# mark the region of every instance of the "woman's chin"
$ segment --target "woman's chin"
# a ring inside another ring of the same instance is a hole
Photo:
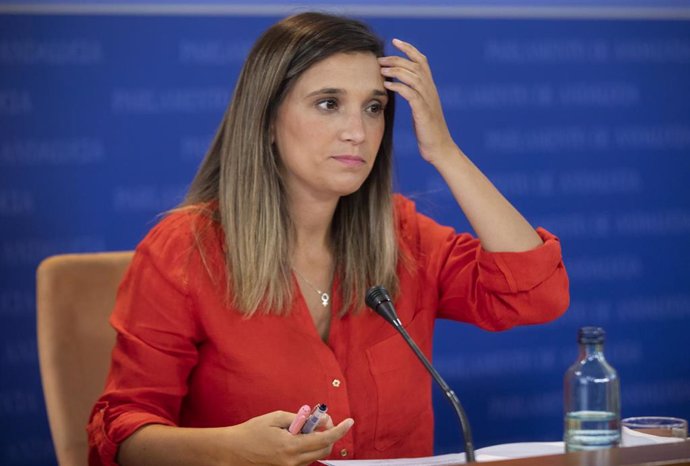
[[[358,180],[360,181],[349,183],[344,183],[336,187],[334,187],[334,191],[338,192],[340,197],[344,197],[353,194],[359,190],[363,184],[365,180]]]

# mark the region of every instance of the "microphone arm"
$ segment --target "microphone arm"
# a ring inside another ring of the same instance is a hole
[[[452,405],[458,417],[463,435],[465,447],[465,457],[467,463],[475,462],[475,455],[470,425],[465,412],[457,396],[431,364],[427,358],[414,341],[403,326],[398,317],[389,294],[386,289],[381,286],[375,286],[368,290],[365,299],[367,306],[383,317],[388,322],[398,331],[440,387],[447,398]]]

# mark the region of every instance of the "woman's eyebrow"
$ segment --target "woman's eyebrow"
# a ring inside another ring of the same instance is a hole
[[[308,96],[305,97],[309,97],[319,95],[339,95],[346,94],[346,93],[343,89],[333,88],[323,88],[314,91],[306,95]]]
[[[313,91],[306,95],[306,97],[310,97],[318,95],[344,95],[348,93],[344,89],[336,88],[323,88]],[[371,93],[372,96],[381,97],[387,97],[387,93],[383,90],[378,89],[374,89]]]

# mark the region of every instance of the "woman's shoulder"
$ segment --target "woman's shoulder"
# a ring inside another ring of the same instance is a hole
[[[180,207],[165,213],[161,219],[147,234],[137,247],[137,251],[143,252],[160,257],[179,258],[186,255],[202,246],[207,249],[211,244],[216,244],[219,238],[220,225],[216,218],[215,210],[211,204],[205,203]]]
[[[397,193],[393,195],[393,209],[397,233],[401,246],[411,252],[415,251],[417,247],[419,232],[419,228],[417,220],[417,212],[415,203],[407,197]]]
[[[416,206],[414,202],[410,199],[404,195],[399,193],[393,193],[393,206],[394,212],[397,218],[405,218],[416,215]]]
[[[394,210],[398,234],[402,241],[413,251],[436,249],[443,244],[452,243],[459,239],[463,241],[472,241],[473,237],[469,233],[463,232],[458,234],[454,228],[440,223],[418,210],[416,204],[412,199],[400,194],[394,194]]]

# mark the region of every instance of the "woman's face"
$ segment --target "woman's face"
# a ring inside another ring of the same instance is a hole
[[[272,131],[272,135],[285,169],[284,178],[288,192],[292,199],[331,200],[355,192],[363,183],[372,169],[385,130],[384,109],[387,102],[387,96],[377,58],[372,53],[339,53],[316,63],[299,77],[278,108]]]

